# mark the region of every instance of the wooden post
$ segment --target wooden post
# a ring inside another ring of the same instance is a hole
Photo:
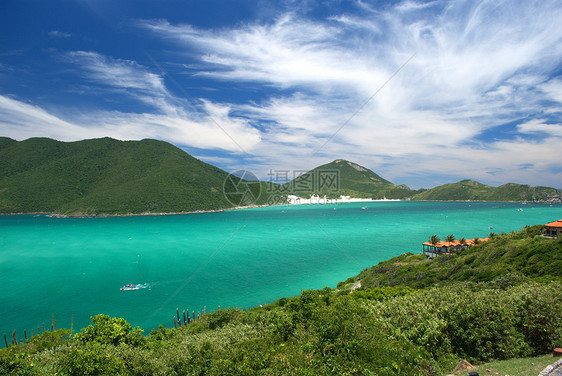
[[[16,330],[14,330],[12,334],[12,344],[16,345],[18,344],[16,334]]]
[[[177,329],[177,323],[176,318],[177,317],[173,316],[174,326],[175,324],[175,329]]]
[[[45,325],[46,324],[42,323],[43,330],[43,334],[45,331]]]
[[[74,317],[72,314],[71,323],[71,329],[70,336],[72,336],[73,330],[73,325]]]
[[[186,313],[185,309],[183,312],[183,317],[184,325],[187,326]]]
[[[28,339],[27,334],[25,328],[24,330],[24,334],[26,345],[28,343]]]
[[[194,310],[192,312],[193,321],[195,321],[196,318]]]
[[[180,327],[181,327],[182,323],[181,322],[179,311],[179,308],[177,308],[177,320]]]
[[[4,334],[4,338],[6,346],[7,349],[9,346],[7,341],[7,337],[5,332]]]
[[[54,323],[54,329],[56,332],[57,328],[57,321],[55,318]],[[54,315],[53,316],[54,318]]]
[[[206,314],[206,306],[204,306],[203,313],[204,314]]]
[[[41,334],[39,325],[38,327],[38,335],[40,335]]]
[[[32,329],[31,336],[32,337],[34,337],[34,329]]]
[[[52,332],[53,332],[54,326],[54,313],[52,316],[51,331]]]

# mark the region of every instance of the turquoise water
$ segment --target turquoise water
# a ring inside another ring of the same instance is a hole
[[[49,328],[54,313],[58,327],[69,328],[73,315],[75,331],[89,324],[89,316],[101,313],[124,318],[148,331],[160,324],[171,328],[176,308],[198,311],[233,306],[245,308],[272,302],[282,297],[298,295],[302,289],[331,287],[377,262],[408,251],[421,253],[421,243],[434,233],[442,238],[451,233],[458,238],[485,237],[490,231],[505,232],[562,218],[562,205],[494,203],[373,202],[331,205],[281,206],[203,214],[105,218],[53,218],[32,215],[0,216],[0,336],[16,329],[21,339],[24,328],[29,333],[43,323]],[[128,283],[146,283],[150,287],[134,291],[120,291],[120,287]]]

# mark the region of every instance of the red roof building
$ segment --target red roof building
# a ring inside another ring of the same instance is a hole
[[[559,236],[562,232],[562,219],[560,220],[555,221],[545,224],[545,227],[547,236],[555,237]]]
[[[450,242],[444,241],[440,241],[434,244],[430,242],[423,242],[423,252],[427,258],[432,258],[436,257],[440,255],[453,253],[460,250],[479,244],[486,241],[491,240],[488,238],[477,238],[476,244],[475,243],[474,239],[466,239],[462,245],[458,240],[455,240]]]

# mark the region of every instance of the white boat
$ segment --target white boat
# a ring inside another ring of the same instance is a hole
[[[120,290],[125,291],[137,290],[147,287],[143,284],[128,284],[121,287]]]

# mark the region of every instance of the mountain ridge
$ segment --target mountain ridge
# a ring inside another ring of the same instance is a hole
[[[234,207],[222,193],[224,182],[228,174],[222,170],[198,160],[169,143],[147,139],[139,141],[120,141],[109,138],[85,140],[67,143],[43,138],[33,138],[19,142],[11,142],[4,139],[0,140],[0,213],[50,212],[85,215],[110,214],[137,214],[149,212],[179,212],[201,210],[219,210]]]
[[[396,185],[367,168],[351,161],[339,159],[314,168],[282,186],[270,187],[272,183],[246,181],[191,156],[186,152],[167,142],[148,139],[137,141],[120,141],[108,137],[70,142],[65,142],[40,137],[19,141],[0,136],[0,214],[46,212],[55,214],[84,216],[101,215],[151,214],[222,210],[251,205],[283,204],[289,193],[304,197],[314,194],[335,198],[345,195],[353,197],[379,199],[443,200],[524,201],[562,202],[562,191],[548,187],[534,187],[512,183],[492,187],[469,179],[428,189],[412,190],[404,185]],[[281,194],[271,201],[273,191]]]
[[[285,185],[286,190],[294,194],[317,194],[335,198],[344,195],[354,197],[380,199],[385,198],[404,198],[416,191],[412,191],[406,186],[402,185],[398,186],[380,176],[371,170],[356,163],[342,159],[337,159],[329,163],[317,167],[298,177]],[[322,184],[324,177],[327,177],[328,186]],[[304,187],[311,189],[297,189]]]

